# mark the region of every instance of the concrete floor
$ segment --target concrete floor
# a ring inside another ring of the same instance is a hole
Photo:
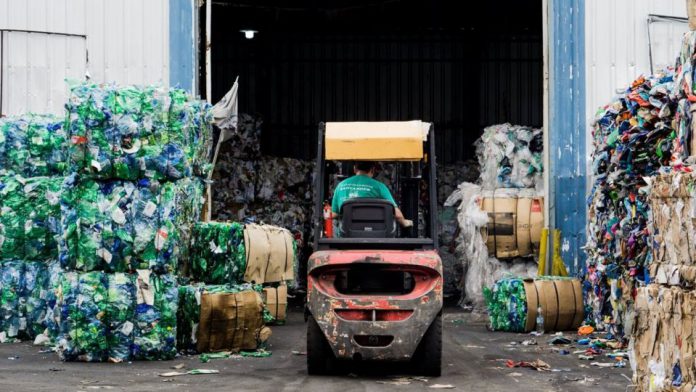
[[[561,355],[546,343],[548,336],[540,338],[537,346],[509,345],[531,338],[527,334],[494,333],[486,331],[482,318],[450,308],[445,315],[443,377],[426,381],[413,379],[394,383],[395,375],[399,374],[400,368],[394,366],[354,370],[355,374],[339,377],[308,377],[305,368],[306,357],[293,351],[305,352],[305,324],[299,311],[291,313],[287,325],[274,328],[271,340],[273,355],[269,358],[230,358],[201,363],[197,356],[179,358],[172,361],[131,363],[127,364],[89,363],[62,363],[54,353],[39,353],[39,348],[26,343],[0,345],[0,391],[81,391],[104,390],[153,391],[328,391],[427,391],[434,384],[449,384],[462,391],[629,391],[630,369],[602,369],[589,366],[590,361],[580,361],[572,355]],[[540,372],[526,368],[507,368],[503,362],[508,359],[532,361],[539,358],[551,365],[554,371]],[[202,368],[219,370],[220,374],[206,375],[188,375],[171,378],[159,377],[160,373],[174,371],[171,367],[183,363],[186,369]],[[598,358],[602,363],[610,360]]]

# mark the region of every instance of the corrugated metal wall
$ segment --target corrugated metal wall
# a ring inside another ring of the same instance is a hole
[[[263,149],[266,154],[310,159],[315,152],[315,132],[319,121],[377,121],[419,119],[435,122],[439,134],[438,157],[440,162],[450,162],[473,157],[473,143],[485,126],[506,121],[537,126],[542,124],[542,51],[540,34],[528,33],[491,35],[472,32],[440,32],[427,33],[373,34],[260,33],[254,40],[244,40],[239,33],[213,37],[213,71],[214,99],[221,97],[233,82],[236,76],[240,74],[240,112],[259,112],[265,119]]]
[[[0,29],[33,30],[81,35],[85,36],[87,68],[93,80],[133,84],[160,83],[168,84],[169,78],[168,0],[0,0]],[[5,98],[3,114],[13,114],[31,111],[61,113],[68,88],[59,89],[55,81],[68,77],[82,76],[85,72],[73,61],[63,60],[57,52],[68,53],[67,58],[72,60],[78,51],[84,51],[74,39],[62,39],[58,36],[23,34],[12,38],[12,48],[4,51],[7,55],[3,71],[4,79],[12,78],[12,82],[2,87],[14,89],[3,93]]]
[[[586,114],[588,119],[593,118],[597,108],[607,103],[616,93],[616,89],[623,89],[640,74],[650,74],[650,57],[648,47],[648,37],[647,20],[649,14],[658,14],[672,16],[686,17],[685,0],[586,0],[586,13],[585,24],[587,89],[586,100]],[[651,24],[653,61],[656,69],[674,65],[679,52],[682,34],[689,29],[685,23],[665,22]]]

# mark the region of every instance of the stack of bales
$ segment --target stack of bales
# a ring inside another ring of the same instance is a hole
[[[176,275],[180,267],[185,267],[192,226],[197,221],[203,200],[203,177],[207,174],[211,139],[209,104],[194,100],[182,90],[151,87],[124,87],[86,83],[72,87],[65,124],[68,161],[66,175],[59,198],[58,265],[53,266],[47,280],[49,302],[46,311],[44,340],[54,343],[62,360],[111,361],[170,359],[176,355],[178,288]]]
[[[180,287],[179,292],[180,307],[178,344],[180,349],[189,352],[200,352],[224,350],[250,350],[263,347],[266,340],[271,334],[265,323],[283,323],[287,301],[287,282],[293,281],[297,255],[295,241],[289,230],[265,225],[216,222],[204,222],[195,225],[191,250],[190,276],[194,282]],[[264,302],[270,306],[271,312],[264,306]],[[223,333],[219,331],[233,331],[233,333]]]
[[[18,339],[33,339],[46,329],[46,305],[50,298],[46,295],[50,266],[55,265],[58,253],[56,237],[59,227],[63,173],[67,165],[66,144],[67,135],[63,127],[63,118],[44,115],[26,115],[0,119],[0,342],[14,341]]]

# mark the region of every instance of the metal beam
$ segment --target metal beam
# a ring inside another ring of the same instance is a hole
[[[577,274],[583,271],[585,255],[581,247],[585,245],[586,231],[586,187],[587,165],[586,138],[587,132],[585,116],[585,8],[583,0],[548,0],[548,28],[549,94],[548,98],[549,114],[548,143],[544,146],[548,152],[548,188],[549,220],[551,229],[560,229],[562,233],[561,246],[561,255],[571,274]]]

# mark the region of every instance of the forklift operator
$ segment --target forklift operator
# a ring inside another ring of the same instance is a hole
[[[398,207],[394,199],[386,185],[377,180],[373,179],[376,169],[376,162],[368,161],[360,161],[355,163],[354,168],[355,175],[342,181],[336,188],[332,201],[332,215],[335,219],[339,215],[342,205],[346,200],[356,198],[370,198],[383,199],[392,203],[395,209],[394,216],[397,222],[404,228],[408,228],[413,226],[413,221],[405,218],[402,212]]]

